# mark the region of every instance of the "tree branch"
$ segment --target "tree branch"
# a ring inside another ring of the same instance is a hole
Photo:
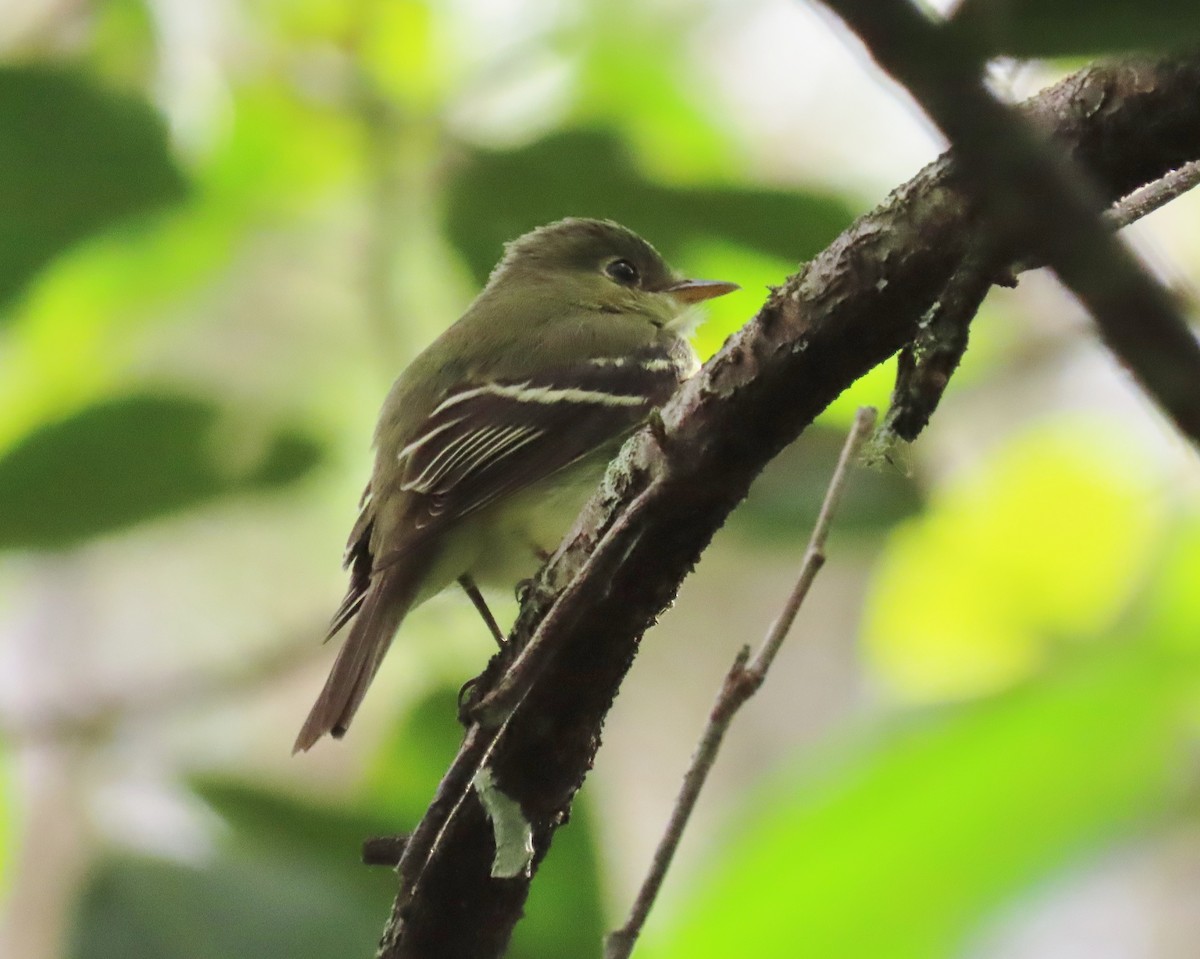
[[[944,157],[897,190],[877,209],[861,218],[771,295],[760,311],[663,410],[660,427],[635,435],[528,595],[507,650],[496,657],[477,683],[482,692],[494,686],[511,656],[533,640],[542,645],[540,660],[503,722],[472,726],[463,747],[470,755],[445,782],[407,847],[399,870],[401,887],[379,951],[384,957],[496,957],[502,953],[523,906],[530,882],[598,749],[602,723],[646,629],[666,606],[712,536],[768,461],[803,430],[848,385],[913,339],[919,324],[979,234],[979,222]],[[1126,62],[1085,70],[1028,101],[1023,111],[1090,173],[1109,203],[1200,157],[1200,56]],[[499,794],[518,808],[531,829],[532,857],[523,870],[494,875],[496,840],[477,785],[486,771],[492,800]]]
[[[1117,202],[1105,215],[1105,222],[1111,229],[1121,229],[1162,207],[1200,184],[1200,162],[1190,162],[1172,171],[1160,179],[1137,190]]]
[[[880,66],[908,88],[949,139],[966,186],[985,214],[987,225],[1001,249],[1031,252],[1037,262],[1046,263],[1092,314],[1108,347],[1129,367],[1144,389],[1194,442],[1200,445],[1200,346],[1168,292],[1141,265],[1132,252],[1103,225],[1100,214],[1107,203],[1085,173],[985,89],[981,79],[982,66],[954,36],[906,0],[822,0],[853,29]]]
[[[935,301],[921,319],[917,337],[900,351],[895,384],[884,427],[885,434],[893,434],[906,441],[913,441],[929,422],[967,348],[970,325],[997,277],[1001,264],[994,249],[977,245],[968,250]]]

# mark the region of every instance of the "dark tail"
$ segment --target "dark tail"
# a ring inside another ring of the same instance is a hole
[[[425,563],[411,563],[402,559],[375,575],[351,624],[349,634],[337,656],[330,673],[295,742],[293,753],[309,750],[326,732],[338,739],[343,735],[360,705],[401,622],[412,606],[421,583]]]

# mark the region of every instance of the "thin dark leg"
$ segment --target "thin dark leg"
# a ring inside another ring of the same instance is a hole
[[[492,614],[474,581],[468,573],[459,577],[458,582],[463,589],[490,630],[498,645],[502,647],[505,645],[505,637]]]

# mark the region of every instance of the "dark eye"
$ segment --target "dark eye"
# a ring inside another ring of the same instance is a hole
[[[625,259],[618,259],[608,264],[605,268],[606,274],[619,283],[629,286],[633,286],[637,284],[640,278],[637,268],[629,261]]]

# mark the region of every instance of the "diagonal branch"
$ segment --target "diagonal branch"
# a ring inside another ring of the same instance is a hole
[[[1160,179],[1124,197],[1105,214],[1105,222],[1111,229],[1120,229],[1152,213],[1168,203],[1200,185],[1200,161],[1192,161],[1172,171]]]
[[[879,208],[864,216],[770,296],[760,311],[664,409],[660,425],[631,439],[598,493],[530,591],[509,646],[518,651],[542,631],[541,659],[499,726],[474,724],[464,745],[471,759],[447,779],[417,832],[426,838],[409,842],[400,869],[401,887],[379,951],[384,957],[493,957],[501,955],[525,902],[531,880],[591,763],[606,713],[649,625],[666,606],[707,543],[768,461],[796,436],[849,384],[915,338],[919,323],[980,233],[978,220],[944,157],[894,192]],[[1108,204],[1200,156],[1200,56],[1132,61],[1084,70],[1029,101],[1022,110],[1092,175]],[[483,780],[491,806],[517,810],[529,827],[533,855],[524,869],[494,876],[495,832],[480,794]],[[483,690],[491,688],[508,663],[500,654],[478,682]]]
[[[853,29],[882,68],[907,87],[950,140],[966,186],[978,202],[1001,248],[1031,252],[1037,262],[1046,263],[1092,314],[1108,347],[1130,368],[1145,390],[1195,443],[1200,444],[1200,345],[1167,291],[1141,265],[1131,251],[1102,224],[1101,212],[1107,203],[1085,172],[1073,167],[1061,153],[983,88],[980,64],[947,30],[923,14],[908,0],[822,0]]]

